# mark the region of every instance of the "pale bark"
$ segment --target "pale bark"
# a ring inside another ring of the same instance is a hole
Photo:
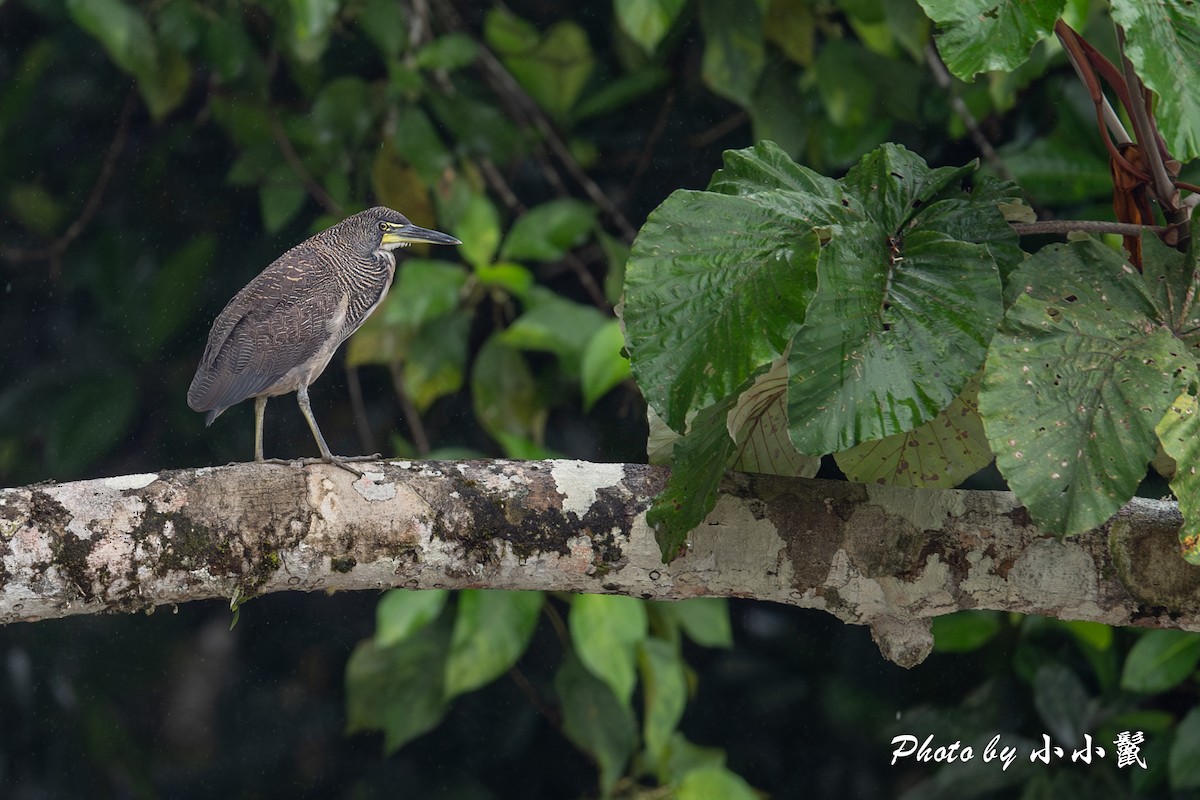
[[[1200,630],[1200,572],[1178,556],[1179,515],[1173,503],[1135,499],[1104,527],[1062,541],[1040,534],[1010,493],[908,489],[740,474],[728,477],[714,511],[692,535],[685,555],[664,566],[644,512],[665,481],[665,468],[579,462],[389,462],[361,465],[368,475],[360,479],[337,467],[245,464],[0,490],[0,624],[103,611],[137,611],[204,598],[242,599],[272,591],[463,587],[617,593],[646,598],[675,599],[709,595],[752,598],[826,610],[846,622],[869,625],[885,657],[904,665],[918,664],[930,651],[929,620],[935,616],[969,608],[1008,610],[1114,624]]]

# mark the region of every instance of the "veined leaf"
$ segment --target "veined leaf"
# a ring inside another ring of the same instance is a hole
[[[728,395],[762,365],[778,357],[801,322],[813,290],[818,249],[817,235],[799,226],[797,219],[747,198],[679,190],[651,214],[635,242],[626,273],[625,327],[633,371],[647,399],[674,429],[682,430],[686,413]]]
[[[727,428],[737,447],[737,456],[732,466],[734,470],[792,477],[813,477],[820,467],[820,458],[801,454],[793,447],[789,434],[787,418],[787,397],[788,369],[786,360],[778,359],[771,370],[759,376],[748,390],[742,393],[727,418]]]

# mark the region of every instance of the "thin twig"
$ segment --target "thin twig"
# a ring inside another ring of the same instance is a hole
[[[344,211],[340,205],[313,177],[305,167],[273,110],[269,111],[272,134],[286,162],[305,187],[309,194],[331,215],[340,218],[344,215]]]
[[[571,252],[567,252],[564,257],[564,261],[587,292],[593,304],[599,309],[607,314],[611,313],[612,309],[602,289],[583,261]]]
[[[118,119],[117,128],[105,156],[99,173],[79,213],[62,234],[47,246],[34,249],[10,248],[0,248],[0,256],[15,262],[45,260],[50,262],[52,274],[57,277],[61,272],[61,260],[66,251],[82,233],[98,211],[106,189],[115,171],[116,162],[126,143],[133,112],[136,107],[136,91],[132,88],[127,95]]]
[[[610,219],[629,243],[636,237],[636,230],[616,205],[580,166],[537,103],[530,97],[494,54],[483,43],[478,43],[480,61],[487,75],[501,87],[505,93],[521,105],[526,115],[550,150],[571,176],[582,188],[587,195]]]
[[[515,194],[507,181],[491,159],[486,157],[481,157],[477,161],[489,185],[498,194],[508,210],[512,213],[518,215],[525,212],[527,208]]]
[[[740,110],[702,132],[689,136],[687,140],[688,146],[697,149],[703,148],[708,146],[749,121],[749,115],[744,110]]]
[[[1015,177],[982,131],[978,122],[959,94],[954,91],[953,78],[940,56],[934,44],[930,42],[925,49],[926,62],[937,84],[948,96],[951,107],[961,120],[983,158],[1000,178],[1007,181],[1014,181]]]
[[[393,361],[389,366],[394,388],[398,398],[417,453],[423,457],[428,455],[431,451],[430,442],[419,413],[406,388],[403,373],[403,365],[401,361]]]
[[[1109,233],[1125,236],[1136,236],[1145,231],[1161,234],[1169,229],[1164,226],[1141,225],[1132,223],[1086,220],[1046,220],[1027,223],[1012,223],[1011,227],[1019,235],[1067,234],[1072,232]]]
[[[633,195],[643,176],[651,165],[655,148],[665,129],[675,102],[675,90],[669,90],[652,129],[643,146],[632,175],[623,190],[622,201]]]

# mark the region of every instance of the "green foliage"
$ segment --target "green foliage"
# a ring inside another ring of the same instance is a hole
[[[540,592],[486,592],[478,590],[465,590],[460,593],[451,644],[446,664],[446,694],[448,698],[479,688],[497,678],[513,665],[525,650],[533,633],[544,598]]]
[[[721,751],[703,751],[687,742],[678,730],[694,684],[683,658],[682,631],[703,647],[730,646],[730,615],[725,601],[709,598],[673,603],[653,603],[621,596],[583,594],[570,598],[569,641],[561,641],[561,657],[550,684],[539,688],[554,693],[561,716],[561,732],[598,766],[601,796],[611,796],[617,783],[629,772],[680,792],[713,792],[730,785],[740,792],[750,791],[744,781],[725,769]],[[457,697],[480,689],[511,670],[520,674],[522,657],[530,647],[541,612],[557,620],[556,604],[537,592],[462,591],[452,607],[447,591],[388,591],[378,605],[375,637],[358,643],[345,673],[348,732],[382,731],[386,752],[396,751],[440,723]],[[639,681],[641,714],[635,711]],[[536,691],[522,675],[525,691]]]

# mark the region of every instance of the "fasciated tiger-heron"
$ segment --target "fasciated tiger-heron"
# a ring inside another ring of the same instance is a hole
[[[250,398],[255,398],[255,461],[263,462],[263,423],[267,398],[293,392],[320,450],[322,461],[345,466],[346,458],[332,455],[310,407],[308,387],[321,375],[337,349],[383,301],[393,281],[397,262],[393,251],[418,242],[453,245],[462,243],[451,235],[413,225],[404,215],[385,207],[375,207],[352,216],[286,251],[232,298],[213,323],[204,353],[188,391],[188,405],[195,411],[206,412],[206,426],[233,405]]]

